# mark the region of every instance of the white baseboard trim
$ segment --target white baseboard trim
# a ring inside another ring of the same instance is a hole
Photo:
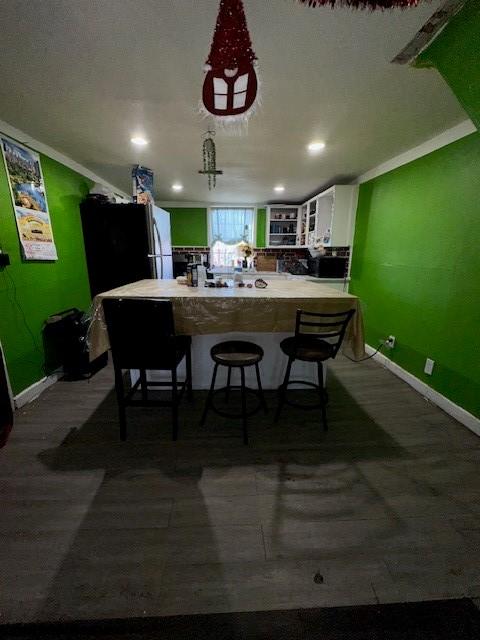
[[[381,353],[377,353],[372,357],[375,360],[407,383],[428,400],[440,407],[441,409],[461,423],[477,435],[480,436],[480,419],[453,402],[407,371]],[[369,345],[365,345],[365,350],[368,355],[372,355],[376,350]]]
[[[62,374],[60,371],[59,373],[55,373],[41,379],[22,391],[13,398],[15,407],[17,410],[35,399],[48,388],[57,382],[60,378]]]

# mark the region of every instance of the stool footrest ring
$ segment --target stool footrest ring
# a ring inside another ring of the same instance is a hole
[[[322,388],[317,384],[310,381],[302,380],[289,380],[285,386],[287,387],[293,384],[300,384],[311,387],[315,389],[319,392],[323,391],[324,401],[317,403],[308,405],[290,400],[287,396],[287,390],[282,384],[278,389],[278,393],[285,393],[284,403],[294,407],[306,410],[312,410],[320,408],[328,403],[328,394],[326,390]]]
[[[261,408],[262,404],[260,399],[260,395],[258,391],[249,387],[245,387],[245,392],[253,395],[258,398],[258,404],[252,409],[245,414],[245,417],[249,417],[257,413]],[[223,411],[217,408],[214,403],[212,397],[212,401],[210,407],[214,412],[223,417],[232,418],[241,418],[243,413],[239,413],[229,412]],[[229,388],[229,391],[236,390],[241,390],[241,385],[230,385],[230,387],[226,386],[216,389],[213,393],[214,396],[220,393],[226,394],[225,393]]]

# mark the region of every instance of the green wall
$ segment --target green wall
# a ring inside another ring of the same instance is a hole
[[[475,133],[360,186],[353,254],[351,291],[359,296],[364,310],[367,342],[373,346],[392,333],[397,338],[396,347],[385,355],[475,416],[480,417],[480,169],[480,133]],[[437,66],[471,117],[478,124],[480,112],[480,0],[470,0],[419,59],[418,66]],[[427,356],[436,362],[432,377],[422,373]]]
[[[42,327],[45,319],[53,313],[75,306],[87,310],[90,303],[90,297],[79,210],[79,204],[92,185],[90,181],[48,157],[42,155],[41,160],[53,230],[59,259],[55,262],[22,262],[12,205],[3,160],[0,160],[0,247],[10,255],[11,265],[0,270],[0,339],[4,348],[8,371],[14,394],[18,393],[44,376],[44,356],[42,342]]]
[[[257,217],[256,240],[256,248],[262,248],[266,246],[266,209],[262,208],[257,210]]]
[[[450,22],[447,27],[435,41],[417,58],[416,67],[435,67],[448,83],[465,110],[478,128],[480,127],[480,0],[468,0],[463,8]]]
[[[177,208],[167,208],[171,215],[171,234],[173,246],[208,246],[207,212],[207,208],[185,208],[179,207]]]
[[[480,134],[474,134],[360,186],[350,291],[360,297],[364,314],[367,343],[375,347],[380,340],[391,334],[396,336],[396,347],[385,354],[399,365],[475,415],[480,416],[480,253],[477,246],[480,236]],[[423,373],[426,357],[432,358],[436,362],[432,377]]]
[[[207,208],[169,207],[165,209],[171,213],[171,223],[172,245],[184,247],[208,246],[208,237]],[[265,247],[265,239],[266,209],[262,208],[257,211],[256,247]]]

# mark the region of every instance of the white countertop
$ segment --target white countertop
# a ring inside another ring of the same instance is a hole
[[[274,279],[263,289],[254,287],[250,288],[237,286],[225,288],[191,287],[179,284],[174,279],[166,280],[143,280],[120,287],[110,291],[99,294],[96,299],[107,297],[143,297],[188,298],[237,298],[264,299],[268,298],[291,299],[313,299],[324,298],[339,299],[343,298],[353,299],[357,297],[334,289],[323,282],[309,282],[302,275],[303,281],[287,279]],[[251,274],[249,278],[245,273],[244,281],[253,281],[260,274]]]

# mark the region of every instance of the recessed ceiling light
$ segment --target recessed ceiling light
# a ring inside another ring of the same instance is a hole
[[[307,147],[308,151],[313,154],[322,151],[325,147],[325,142],[315,141],[307,145]]]
[[[179,183],[174,183],[171,188],[173,189],[171,190],[178,192],[183,190],[183,185]]]
[[[278,193],[283,192],[285,191],[285,187],[282,185],[278,185],[274,187],[274,191]]]
[[[131,139],[131,143],[137,146],[143,147],[149,144],[149,141],[144,138],[145,137],[139,136],[133,136]]]

